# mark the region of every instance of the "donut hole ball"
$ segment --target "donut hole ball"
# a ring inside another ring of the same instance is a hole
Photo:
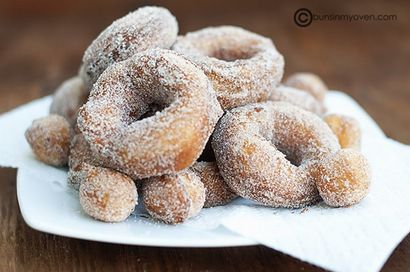
[[[63,166],[67,164],[70,144],[70,125],[64,117],[57,115],[50,115],[45,117],[34,120],[30,127],[25,131],[25,137],[36,157],[41,161],[47,164],[55,166]]]
[[[88,97],[89,90],[84,84],[83,80],[78,76],[76,76],[65,81],[58,87],[54,94],[52,102],[50,108],[50,114],[56,114],[64,117],[73,126],[75,125],[79,108],[85,103]]]
[[[359,152],[353,149],[341,149],[341,150],[327,157],[320,162],[315,171],[316,180],[316,184],[320,194],[326,204],[333,207],[340,207],[349,206],[357,203],[361,200],[368,194],[370,183],[371,174],[369,165],[365,157]]]
[[[337,137],[342,148],[349,148],[360,149],[361,135],[361,131],[359,123],[357,120],[351,117],[339,114],[330,114],[326,116],[325,115],[324,120],[328,125]]]
[[[88,172],[84,180],[79,187],[79,193],[80,203],[85,213],[96,219],[107,222],[119,222],[125,220],[134,210],[137,203],[137,191],[136,186],[133,180],[127,176],[117,171],[101,167],[90,167]]]
[[[166,175],[150,178],[144,181],[142,188],[142,198],[146,209],[151,216],[164,222],[170,224],[176,224],[181,223],[199,213],[203,206],[205,201],[205,190],[204,186],[197,175],[189,169],[186,169],[176,174]]]
[[[274,101],[278,101],[287,102],[291,104],[299,107],[303,109],[314,113],[318,115],[322,115],[326,110],[323,104],[319,101],[313,96],[309,93],[302,90],[287,86],[283,85],[279,85],[279,86],[273,89],[270,95],[269,100]]]
[[[223,179],[220,173],[216,162],[206,162],[202,161],[194,164],[191,168],[198,176],[206,189],[206,195],[205,199],[204,208],[206,208],[224,205],[228,203],[238,196],[234,193],[232,191]]]
[[[320,77],[312,73],[302,72],[304,73],[296,73],[290,76],[285,80],[284,85],[302,90],[303,90],[309,93],[319,101],[323,102],[327,92],[328,88],[325,84]]]

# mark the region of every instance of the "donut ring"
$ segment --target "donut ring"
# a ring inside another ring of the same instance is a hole
[[[223,179],[215,162],[206,162],[202,161],[196,163],[190,168],[200,179],[204,186],[206,190],[206,194],[205,199],[204,208],[206,208],[225,205],[230,202],[237,197],[228,186]]]
[[[210,27],[194,32],[188,33],[184,36],[178,37],[173,49],[183,54],[188,58],[200,66],[211,81],[217,94],[218,100],[224,110],[251,103],[264,101],[268,99],[271,90],[275,88],[282,78],[284,66],[284,61],[282,55],[278,52],[270,39],[261,36],[238,27],[230,26],[221,26],[219,27]]]
[[[125,175],[116,171],[107,168],[99,167],[89,166],[86,179],[81,184],[79,188],[79,197],[80,203],[83,209],[87,214],[96,219],[107,222],[117,222],[125,220],[133,211],[137,203],[137,190],[134,181]]]
[[[83,81],[78,75],[63,82],[57,89],[54,94],[52,102],[50,108],[50,114],[56,114],[64,117],[73,126],[75,124],[79,108],[86,102],[89,92],[85,86]]]
[[[269,100],[274,101],[280,101],[287,102],[291,104],[299,107],[303,109],[314,113],[320,115],[324,113],[325,109],[322,103],[321,103],[308,93],[301,90],[295,88],[282,85],[280,85],[272,91],[270,95]]]
[[[51,115],[34,120],[29,128],[25,132],[25,137],[36,157],[41,161],[47,164],[55,166],[63,166],[67,164],[70,144],[71,129],[69,124],[66,119],[58,115]]]
[[[326,116],[325,115],[324,120],[328,125],[337,137],[342,148],[351,148],[355,149],[360,150],[361,140],[361,131],[360,126],[357,120],[351,117],[339,114],[330,114]]]
[[[316,115],[284,102],[272,102],[268,102],[248,105],[229,111],[222,117],[215,130],[212,143],[220,173],[226,182],[234,192],[245,198],[251,199],[263,204],[275,207],[286,207],[295,208],[313,204],[320,199],[315,183],[314,176],[310,174],[310,169],[323,155],[335,152],[340,149],[337,139],[328,126]]]
[[[113,168],[128,175],[134,179],[139,179],[166,174],[175,173],[192,165],[201,153],[217,121],[222,114],[221,110],[212,87],[203,72],[190,62],[172,51],[160,49],[152,49],[137,54],[127,60],[109,67],[100,77],[94,86],[88,101],[79,112],[78,125],[85,138],[90,145],[92,152],[101,157],[105,167]],[[163,109],[148,117],[146,113],[150,113],[158,109]]]
[[[146,209],[151,216],[164,222],[170,224],[174,224],[181,223],[199,213],[203,206],[205,201],[205,189],[198,176],[194,174],[191,170],[187,169],[176,174],[166,175],[158,177],[153,177],[144,181],[142,188],[142,198]]]
[[[87,86],[91,89],[92,84],[95,83],[98,78],[105,69],[115,63],[127,59],[137,53],[149,49],[158,47],[161,48],[169,49],[176,39],[178,31],[178,24],[174,16],[166,8],[149,6],[140,8],[115,21],[101,33],[99,35],[86,50],[83,57],[83,64],[80,70],[80,74]]]
[[[296,73],[288,77],[284,83],[284,85],[306,91],[318,100],[318,101],[323,102],[328,90],[328,88],[324,83],[321,78],[316,75],[312,73],[308,73],[304,72],[305,73]]]

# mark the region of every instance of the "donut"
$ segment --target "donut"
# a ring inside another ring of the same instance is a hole
[[[81,183],[86,179],[90,172],[96,168],[93,166],[99,166],[100,164],[99,160],[93,155],[88,144],[83,135],[80,133],[74,136],[71,141],[70,148],[70,152],[68,162],[69,169],[68,176],[68,185],[74,189],[78,191]]]
[[[357,203],[367,195],[369,190],[371,176],[369,164],[364,156],[356,150],[352,149],[343,149],[324,158],[314,170],[314,174],[316,177],[316,182],[320,195],[326,204],[333,207],[338,207],[349,206]]]
[[[301,90],[295,88],[282,85],[280,85],[273,90],[270,95],[269,100],[274,101],[281,101],[290,103],[303,109],[314,113],[320,115],[325,112],[325,108],[322,103],[317,100],[310,94]]]
[[[206,208],[225,205],[237,197],[228,186],[223,179],[215,162],[207,162],[203,161],[196,163],[190,168],[200,179],[204,186],[206,190],[206,194],[205,199],[204,208]]]
[[[216,128],[212,139],[212,143],[218,167],[223,178],[230,188],[237,194],[243,197],[269,206],[278,207],[298,208],[313,204],[320,200],[313,175],[311,175],[310,170],[320,158],[327,154],[337,152],[340,148],[337,139],[330,129],[321,118],[314,114],[285,102],[269,102],[251,104],[228,111],[221,119]]]
[[[152,49],[137,54],[125,61],[112,65],[103,73],[95,84],[87,102],[80,110],[77,122],[80,129],[94,154],[98,155],[104,162],[103,166],[115,169],[128,175],[135,180],[149,177],[175,173],[192,165],[200,155],[222,112],[210,83],[202,71],[192,63],[173,51],[161,49]]]
[[[205,190],[204,186],[197,175],[192,171],[187,169],[175,174],[165,175],[158,177],[153,177],[145,180],[142,186],[142,197],[145,208],[152,217],[169,224],[176,224],[181,223],[199,213],[203,206],[205,201]]]
[[[77,117],[77,113],[80,107],[86,102],[88,95],[89,91],[85,86],[83,80],[79,76],[75,76],[63,82],[57,89],[54,94],[52,102],[49,110],[50,114],[56,114],[64,117],[73,126],[75,123]]]
[[[310,73],[302,72],[304,73],[296,73],[290,76],[285,80],[284,85],[295,88],[303,90],[309,93],[319,101],[322,103],[327,93],[328,88],[321,79],[316,74]]]
[[[149,49],[158,47],[168,49],[175,42],[178,31],[178,25],[176,19],[167,9],[160,7],[147,6],[138,9],[115,21],[102,32],[98,36],[85,51],[83,58],[80,74],[89,89],[105,69],[114,63],[125,60],[137,53]]]
[[[360,126],[357,120],[351,117],[339,114],[329,114],[324,117],[324,121],[326,122],[333,132],[337,137],[342,148],[353,148],[358,150],[360,149],[361,135],[361,131]]]
[[[85,180],[81,184],[79,188],[79,198],[81,206],[85,213],[98,220],[108,222],[117,222],[125,220],[133,211],[137,203],[137,190],[133,180],[127,176],[114,170],[106,168],[90,166],[90,171]]]
[[[188,33],[184,36],[178,37],[172,49],[181,53],[201,67],[212,83],[217,95],[219,101],[223,109],[229,109],[250,103],[264,101],[268,99],[271,90],[275,88],[282,78],[284,66],[284,61],[282,55],[278,52],[270,39],[248,31],[239,27],[229,26],[221,26],[217,27],[210,27],[197,31]]]
[[[41,161],[47,164],[55,166],[62,166],[67,165],[70,142],[70,125],[64,117],[57,115],[51,115],[34,120],[29,128],[25,131],[25,137],[35,155]]]

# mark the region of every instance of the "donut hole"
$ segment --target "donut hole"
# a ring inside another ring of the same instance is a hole
[[[287,160],[293,165],[297,167],[299,167],[302,163],[302,161],[299,155],[286,148],[280,146],[276,146],[276,147],[279,151],[285,155],[286,160]]]
[[[239,49],[238,46],[234,46],[230,47],[226,47],[221,47],[210,51],[208,54],[209,57],[217,58],[217,59],[225,61],[230,62],[238,60],[243,60],[252,58],[257,52],[257,50],[246,46],[241,46]]]
[[[161,111],[167,107],[167,105],[157,103],[153,102],[143,109],[144,110],[138,109],[129,112],[128,117],[128,122],[126,123],[130,124],[150,117],[155,115],[156,113]]]

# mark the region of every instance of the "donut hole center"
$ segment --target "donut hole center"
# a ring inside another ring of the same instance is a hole
[[[131,124],[131,123],[145,119],[155,115],[156,113],[161,111],[167,107],[167,105],[161,104],[154,102],[149,104],[143,110],[139,109],[135,110],[129,112],[128,119],[129,119],[128,123]]]
[[[298,167],[302,164],[302,160],[301,160],[299,155],[286,148],[280,146],[276,146],[279,151],[285,155],[286,160],[287,160],[293,165],[297,167]]]
[[[256,50],[253,50],[249,48],[241,48],[243,49],[237,48],[228,48],[222,47],[217,49],[210,52],[209,52],[208,56],[211,57],[216,58],[223,61],[232,62],[238,60],[243,60],[252,58],[256,53]]]

